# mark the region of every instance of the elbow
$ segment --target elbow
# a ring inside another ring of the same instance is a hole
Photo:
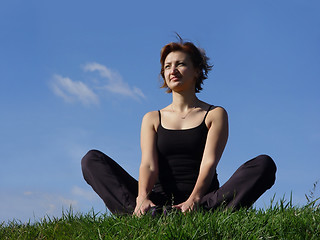
[[[156,176],[158,176],[159,170],[157,166],[155,166],[151,168],[150,167],[150,171]]]
[[[204,172],[208,175],[214,175],[214,173],[215,173],[218,162],[219,161],[207,161],[203,163],[200,168],[200,172]]]
[[[152,174],[153,175],[159,176],[158,175],[159,170],[157,165],[153,164],[141,164],[140,168],[140,172],[148,172]]]
[[[141,161],[140,169],[144,169],[149,171],[153,173],[158,173],[158,162],[157,155],[155,154],[148,154],[144,155],[143,153]]]

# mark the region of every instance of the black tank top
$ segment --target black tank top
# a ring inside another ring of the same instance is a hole
[[[157,131],[157,145],[158,155],[159,177],[153,191],[164,193],[166,196],[175,198],[178,202],[185,201],[191,193],[195,185],[199,172],[201,162],[206,142],[208,130],[205,121],[207,115],[212,106],[210,106],[205,115],[201,124],[194,128],[179,130],[172,130],[164,128],[161,123],[161,114],[159,110],[159,118],[160,122]],[[218,189],[219,185],[216,174],[209,190]]]

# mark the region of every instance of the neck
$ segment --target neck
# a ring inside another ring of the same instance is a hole
[[[178,111],[182,112],[186,111],[191,108],[197,107],[198,104],[199,106],[199,102],[200,102],[195,93],[196,92],[191,93],[181,92],[172,92],[172,105],[173,105],[175,110]]]

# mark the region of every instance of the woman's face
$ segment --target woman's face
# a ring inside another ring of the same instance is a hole
[[[169,88],[174,91],[181,91],[186,89],[191,88],[195,89],[195,86],[197,74],[196,70],[194,67],[190,57],[187,53],[180,51],[169,52],[164,62],[164,75],[166,83]]]

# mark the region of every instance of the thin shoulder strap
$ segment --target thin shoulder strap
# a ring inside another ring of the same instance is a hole
[[[206,118],[208,113],[211,109],[213,106],[214,105],[210,105],[204,117],[203,121],[205,121]]]
[[[161,126],[161,115],[160,110],[158,110],[159,116],[159,122]]]

